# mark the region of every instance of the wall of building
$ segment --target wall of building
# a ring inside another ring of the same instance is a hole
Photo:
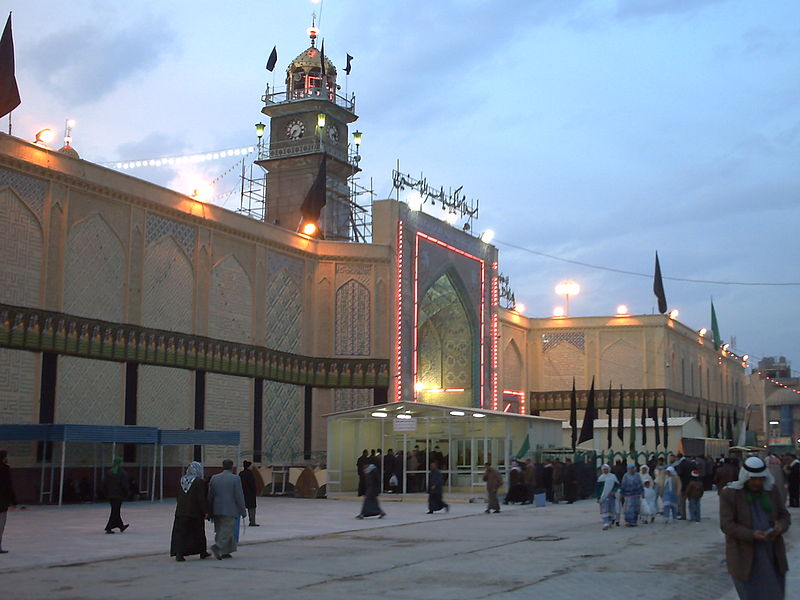
[[[390,301],[392,249],[388,246],[319,241],[213,206],[117,172],[0,134],[0,302],[15,304],[253,344],[307,355],[386,358],[390,353]],[[119,424],[124,422],[125,366],[118,363],[60,356],[56,400],[56,422]],[[141,424],[167,423],[180,429],[193,426],[194,377],[189,371],[144,366],[139,370],[137,420]],[[38,423],[39,410],[40,360],[39,355],[0,348],[0,423]],[[264,450],[272,448],[276,459],[289,460],[302,450],[303,391],[298,386],[264,382]],[[206,428],[240,429],[243,449],[252,446],[254,379],[208,374],[206,389]],[[318,416],[335,410],[335,394],[327,389],[315,391],[312,449],[325,450],[325,429]],[[361,405],[373,401],[369,391],[338,391],[340,402]],[[14,445],[14,455],[25,462],[33,461],[33,444]]]

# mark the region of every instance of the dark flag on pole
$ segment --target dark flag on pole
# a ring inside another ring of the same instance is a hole
[[[718,404],[715,408],[715,426],[714,437],[720,438],[719,437],[721,431],[720,422],[720,420],[719,408]]]
[[[713,437],[712,434],[712,424],[709,405],[707,405],[706,416],[706,437],[710,438]]]
[[[700,423],[701,425],[701,410],[700,403],[698,403],[697,408],[696,416],[695,417],[699,425]]]
[[[655,394],[653,398],[653,403],[650,409],[650,418],[653,420],[654,424],[655,440],[656,448],[661,444],[660,428],[658,422],[658,416],[657,397]]]
[[[732,417],[730,410],[728,410],[726,419],[727,431],[727,438],[733,441],[733,434],[734,436]]]
[[[274,46],[266,64],[266,69],[271,72],[273,71],[276,65],[277,61],[277,51],[276,46]]]
[[[665,449],[668,449],[668,427],[667,404],[666,395],[664,395],[663,409],[662,414],[663,429],[664,445]]]
[[[620,442],[624,443],[624,403],[622,386],[620,386],[619,397],[618,417],[617,424],[617,435],[620,441]]]
[[[348,53],[346,56],[346,63],[345,72],[348,76],[351,72],[351,63],[354,57],[352,56]]]
[[[641,409],[641,417],[642,439],[642,446],[645,446],[647,442],[646,416],[647,410],[646,401],[646,397],[643,395],[643,401]]]
[[[633,397],[631,398],[630,427],[629,448],[630,456],[635,462],[636,444],[636,424],[635,405],[635,401]]]
[[[13,111],[21,102],[15,74],[15,65],[11,14],[10,12],[0,40],[0,118]]]
[[[321,76],[323,81],[322,83],[322,87],[325,87],[326,69],[325,65],[324,44],[324,38],[322,41],[320,53],[321,65]]]
[[[573,381],[572,392],[570,400],[570,415],[571,437],[571,446],[573,451],[575,450],[577,441],[577,399],[575,382],[575,378],[573,376]]]
[[[594,435],[594,421],[596,417],[595,401],[594,376],[591,383],[591,384],[582,426],[578,443],[582,443],[593,439]]]
[[[656,251],[654,278],[653,291],[658,300],[658,309],[661,314],[666,313],[668,308],[663,283],[659,259]]]
[[[608,393],[606,412],[608,419],[607,444],[608,448],[610,449],[612,445],[612,439],[613,435],[612,426],[612,387],[610,381]]]
[[[717,318],[712,299],[711,304],[711,322],[713,341],[715,350],[719,350],[719,349],[722,344]]]
[[[316,177],[301,206],[301,211],[303,223],[312,223],[317,226],[320,235],[322,234],[319,222],[322,208],[326,205],[327,188],[326,173],[326,156],[323,155]]]

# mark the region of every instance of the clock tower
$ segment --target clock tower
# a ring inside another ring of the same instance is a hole
[[[302,221],[301,207],[316,179],[324,158],[326,163],[325,192],[326,201],[317,224],[326,240],[349,240],[352,236],[352,220],[348,178],[359,171],[355,153],[351,154],[348,142],[348,125],[358,118],[355,112],[355,94],[350,99],[340,95],[335,65],[315,46],[318,30],[314,25],[307,30],[312,44],[291,62],[286,71],[285,89],[278,91],[268,89],[263,99],[265,103],[262,112],[270,117],[270,132],[267,145],[262,150],[257,163],[267,171],[266,221],[297,232]]]

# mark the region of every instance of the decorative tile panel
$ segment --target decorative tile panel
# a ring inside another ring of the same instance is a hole
[[[138,369],[137,410],[137,425],[159,427],[165,429],[185,429],[193,427],[194,411],[194,372],[182,369],[152,366],[141,364]]]
[[[242,451],[248,451],[252,449],[252,418],[250,396],[253,379],[210,373],[206,377],[206,395],[205,428],[211,430],[240,431],[240,446]],[[230,458],[237,464],[236,447],[207,446],[204,451],[206,465],[215,467],[220,465],[223,459]]]
[[[262,447],[265,454],[266,461],[278,464],[283,463],[290,463],[299,458],[302,451],[303,437],[303,426],[302,422],[303,408],[303,387],[271,381],[264,381],[263,399],[264,415],[263,424],[264,438]]]
[[[144,257],[142,300],[142,324],[147,327],[183,332],[193,332],[192,324],[194,276],[191,262],[172,236],[166,236],[145,248]]]
[[[244,343],[250,343],[252,339],[252,289],[250,281],[241,265],[233,256],[228,256],[214,267],[212,271],[209,305],[209,336]]]
[[[104,220],[97,214],[88,219],[73,226],[67,239],[65,262],[63,311],[75,315],[112,321],[123,321],[124,252],[121,243]]]
[[[302,323],[303,311],[302,296],[300,287],[287,268],[284,268],[268,279],[267,286],[266,328],[265,345],[269,348],[286,352],[294,352],[298,350],[302,337]]]
[[[35,412],[38,406],[36,394],[37,363],[36,355],[30,352],[0,348],[0,424],[24,424],[37,422]],[[29,442],[2,442],[2,447],[7,450],[12,458],[25,458],[30,457],[33,447]]]
[[[372,405],[373,401],[371,390],[361,389],[336,389],[334,392],[334,412],[338,412],[343,411],[367,407]]]
[[[31,210],[10,190],[0,190],[0,302],[22,306],[37,307],[39,303],[43,237],[39,224]]]
[[[40,221],[43,220],[43,214],[47,188],[47,182],[33,177],[0,167],[0,187],[7,185],[16,191],[17,194],[23,197],[33,211],[38,217]]]
[[[342,263],[336,263],[336,274],[363,275],[371,275],[372,265]]]
[[[541,334],[543,352],[548,352],[560,343],[563,342],[569,343],[582,352],[585,350],[584,332],[561,332],[549,331]]]
[[[56,421],[60,423],[102,425],[118,425],[123,423],[124,405],[124,398],[122,381],[124,365],[114,362],[61,356],[58,360],[58,371]]]
[[[295,279],[298,283],[302,282],[303,276],[304,264],[303,260],[275,252],[269,252],[267,260],[267,270],[268,278],[271,278],[282,270],[288,271]]]
[[[196,240],[196,229],[191,226],[164,218],[158,215],[148,212],[146,222],[146,228],[145,247],[149,246],[159,240],[164,236],[171,235],[176,241],[186,252],[189,258],[193,259]]]
[[[360,283],[352,279],[337,289],[336,296],[335,350],[336,355],[357,356],[368,356],[370,352],[370,294],[368,289]]]

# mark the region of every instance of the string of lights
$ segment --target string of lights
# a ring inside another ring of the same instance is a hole
[[[208,152],[181,155],[165,156],[142,159],[107,162],[101,164],[104,166],[121,170],[126,170],[147,167],[167,167],[206,162],[236,156],[247,156],[255,152],[256,148],[253,146],[230,148]]]
[[[528,253],[558,261],[594,269],[641,277],[650,278],[654,277],[652,273],[644,273],[620,269],[578,261],[557,256],[535,250],[508,242],[496,240],[496,243]],[[675,277],[663,276],[663,279],[668,280],[692,283],[698,283],[719,285],[742,286],[773,286],[777,287],[786,286],[800,286],[800,282],[755,282],[709,280]]]

